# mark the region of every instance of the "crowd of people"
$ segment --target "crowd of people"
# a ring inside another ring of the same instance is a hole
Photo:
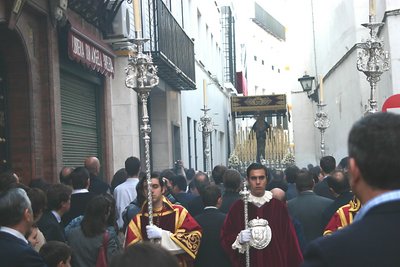
[[[348,138],[348,156],[337,164],[333,156],[325,156],[320,159],[319,166],[308,166],[302,169],[290,165],[284,170],[272,170],[259,163],[251,163],[244,174],[222,165],[214,166],[211,177],[203,172],[184,169],[183,162],[178,161],[173,168],[151,173],[149,183],[145,173],[141,171],[140,159],[133,157],[126,158],[125,167],[116,172],[110,184],[100,178],[100,161],[95,157],[89,157],[79,167],[65,167],[60,170],[59,183],[49,184],[43,181],[34,181],[28,186],[20,183],[17,175],[11,171],[0,174],[0,251],[1,267],[92,267],[165,266],[170,267],[185,266],[214,267],[227,266],[263,266],[286,267],[309,266],[398,266],[400,262],[396,244],[400,233],[397,229],[400,218],[400,179],[396,168],[400,158],[400,115],[388,113],[377,113],[363,118],[353,125]]]

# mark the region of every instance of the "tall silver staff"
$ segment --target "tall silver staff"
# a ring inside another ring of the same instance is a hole
[[[244,183],[243,190],[240,191],[240,196],[241,194],[244,204],[244,223],[245,229],[248,229],[248,201],[250,193],[247,188],[247,182],[245,179]],[[246,257],[246,267],[250,267],[250,259],[249,244],[247,243],[245,244],[246,248],[246,253],[245,251]]]
[[[147,100],[150,94],[152,88],[156,86],[159,82],[159,78],[157,75],[157,67],[153,65],[152,58],[150,54],[143,53],[143,46],[149,40],[141,37],[141,28],[140,5],[139,0],[134,0],[133,2],[135,22],[135,30],[136,38],[129,40],[131,43],[135,44],[137,51],[129,55],[128,60],[128,65],[125,69],[126,75],[125,83],[127,87],[136,91],[140,100],[142,103],[142,124],[140,129],[143,134],[145,153],[145,162],[147,183],[148,195],[147,194],[148,203],[149,225],[153,225],[153,214],[152,191],[150,171],[150,138],[151,128],[149,122],[149,118],[147,106]]]

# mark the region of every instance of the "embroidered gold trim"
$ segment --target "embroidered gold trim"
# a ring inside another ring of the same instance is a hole
[[[195,259],[197,253],[199,248],[202,235],[200,231],[194,231],[189,233],[181,232],[183,231],[178,231],[178,232],[172,235],[171,234],[171,239],[178,245],[194,259]]]

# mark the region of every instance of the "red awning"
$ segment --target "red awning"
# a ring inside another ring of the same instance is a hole
[[[70,28],[68,34],[68,54],[70,59],[79,62],[83,64],[89,68],[98,72],[105,75],[112,76],[113,78],[114,72],[114,61],[115,55],[113,51],[109,46],[96,36],[92,34],[86,30],[82,27],[80,21],[72,16],[68,16],[68,20],[70,24]]]

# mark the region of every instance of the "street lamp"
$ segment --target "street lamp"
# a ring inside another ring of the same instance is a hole
[[[306,74],[299,78],[298,79],[302,87],[303,91],[307,93],[308,98],[315,102],[318,102],[318,92],[316,91],[313,93],[311,93],[314,80],[315,80],[315,78],[314,76],[310,76]]]

